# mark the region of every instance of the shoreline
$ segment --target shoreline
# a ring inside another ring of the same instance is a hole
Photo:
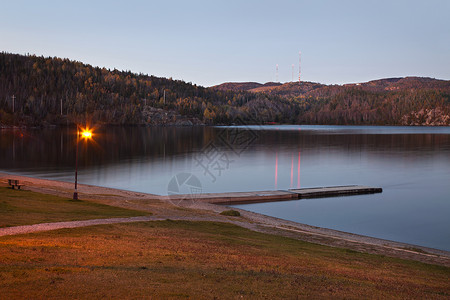
[[[218,214],[230,207],[226,206],[200,201],[174,199],[169,196],[165,196],[83,184],[78,184],[78,191],[80,199],[120,207],[152,212],[154,216],[166,219],[194,221],[214,221],[230,223],[255,231],[284,236],[313,243],[354,250],[360,252],[377,254],[418,261],[426,263],[450,266],[450,251],[443,250],[366,236],[325,228],[318,227],[286,220],[251,212],[242,209],[232,208],[241,212],[241,217],[227,217]],[[24,182],[23,189],[45,194],[51,194],[71,198],[73,193],[73,183],[31,177],[0,172],[0,184],[7,186],[7,179],[13,177]]]
[[[445,124],[441,125],[425,124],[384,124],[380,125],[376,124],[361,124],[357,125],[335,124],[312,124],[308,123],[302,124],[292,124],[288,123],[278,124],[261,124],[257,123],[253,124],[238,125],[230,124],[203,124],[205,123],[188,125],[180,124],[126,124],[104,123],[98,125],[101,127],[147,127],[151,128],[180,127],[230,127],[244,127],[255,126],[259,127],[264,126],[269,126],[275,128],[278,126],[317,126],[350,127],[391,127],[398,128],[402,127],[409,128],[450,128],[450,125]],[[52,124],[47,124],[36,125],[24,124],[17,125],[11,124],[0,124],[0,130],[4,130],[37,129],[49,129],[70,127],[74,127],[78,124],[73,123],[65,124]]]

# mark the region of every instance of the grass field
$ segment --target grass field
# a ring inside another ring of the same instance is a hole
[[[0,298],[139,298],[153,296],[157,298],[225,299],[246,298],[320,298],[327,297],[348,298],[441,299],[450,297],[450,272],[449,268],[361,253],[349,250],[327,247],[277,236],[258,233],[232,225],[221,223],[174,221],[168,221],[93,226],[17,236],[0,237]]]
[[[448,299],[450,295],[450,268],[362,253],[351,250],[328,247],[278,236],[254,232],[234,225],[223,223],[176,221],[161,221],[94,226],[20,235],[0,237],[0,299],[99,298],[149,298],[232,299],[251,298],[255,299],[336,298],[383,298]],[[48,222],[147,215],[149,213],[118,208],[87,201],[79,201],[27,191],[18,191],[0,187],[0,227]]]
[[[119,208],[87,201],[74,201],[70,199],[51,195],[47,195],[24,190],[15,190],[5,187],[0,187],[0,228],[13,226],[34,224],[39,223],[65,221],[81,220],[101,218],[124,217],[129,217],[145,215],[149,215],[149,213]]]

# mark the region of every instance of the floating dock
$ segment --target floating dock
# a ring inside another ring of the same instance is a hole
[[[214,193],[210,193],[186,195],[173,195],[169,197],[174,200],[191,200],[204,202],[208,203],[228,205],[269,202],[295,200],[299,199],[312,198],[331,197],[368,194],[381,193],[383,188],[354,185],[350,186],[323,187],[280,190],[266,191],[244,192]]]

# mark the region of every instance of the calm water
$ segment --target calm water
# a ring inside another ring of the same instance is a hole
[[[421,127],[298,126],[251,126],[253,127],[159,128],[118,127],[97,128],[93,142],[79,144],[79,182],[157,194],[166,194],[174,189],[168,184],[178,173],[192,174],[198,178],[203,192],[247,191],[358,184],[383,187],[383,194],[242,205],[237,207],[302,223],[442,249],[450,251],[450,127],[429,128]],[[73,182],[75,159],[75,136],[72,128],[50,130],[0,131],[0,170],[51,179]],[[198,184],[191,188],[185,185],[180,188],[181,193],[197,192]]]

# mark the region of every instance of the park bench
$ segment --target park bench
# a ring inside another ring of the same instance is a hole
[[[18,190],[19,188],[20,190],[20,187],[24,184],[20,184],[19,180],[13,179],[8,179],[8,183],[11,188],[14,189],[15,189],[16,186]]]

